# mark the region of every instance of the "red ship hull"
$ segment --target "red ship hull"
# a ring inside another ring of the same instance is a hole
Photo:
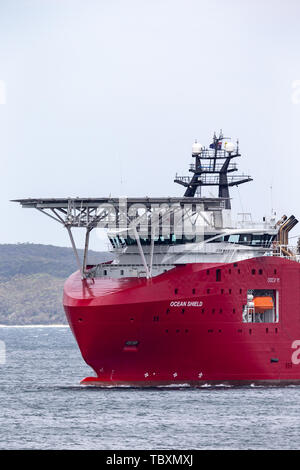
[[[196,386],[206,384],[245,384],[249,383],[280,384],[300,383],[300,264],[286,259],[267,256],[234,263],[218,264],[195,263],[179,266],[152,279],[124,278],[118,279],[100,278],[81,280],[79,272],[74,274],[65,282],[64,297],[64,307],[71,328],[86,363],[94,369],[96,376],[83,379],[82,384],[105,386],[111,385],[148,386],[188,384]],[[267,323],[243,323],[243,310],[249,289],[274,289],[278,295],[278,321]]]

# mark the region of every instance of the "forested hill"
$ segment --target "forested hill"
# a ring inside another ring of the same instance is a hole
[[[0,244],[0,324],[59,324],[66,323],[62,302],[63,285],[66,278],[73,272],[77,270],[74,254],[71,248],[57,247],[51,245],[27,244]],[[90,252],[90,261],[101,261],[104,255],[96,252]],[[81,257],[83,250],[78,250]]]

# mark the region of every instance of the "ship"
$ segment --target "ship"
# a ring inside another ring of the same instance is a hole
[[[188,385],[194,387],[219,384],[240,385],[258,384],[269,385],[300,384],[300,242],[294,246],[289,243],[289,232],[299,222],[294,215],[277,218],[274,212],[255,223],[249,213],[238,214],[236,222],[232,220],[230,188],[252,181],[250,175],[238,174],[237,160],[241,157],[238,141],[234,142],[221,133],[215,134],[207,147],[195,141],[192,147],[192,163],[189,169],[189,177],[176,175],[174,182],[184,187],[184,195],[180,197],[93,198],[37,199],[16,199],[25,208],[34,208],[50,217],[67,229],[79,269],[67,279],[64,286],[63,303],[67,319],[85,362],[91,367],[95,375],[82,380],[81,385],[102,387],[113,386],[146,387]],[[107,233],[109,256],[94,263],[88,263],[90,232],[99,227]],[[84,230],[84,253],[81,260],[73,235],[78,227]],[[216,194],[211,194],[214,186]]]

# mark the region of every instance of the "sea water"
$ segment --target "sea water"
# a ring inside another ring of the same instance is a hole
[[[125,388],[86,388],[79,385],[81,379],[94,373],[83,361],[69,327],[0,327],[0,343],[2,347],[0,370],[0,449],[97,449],[101,450],[134,449],[294,449],[300,448],[300,386],[281,387],[227,387],[223,386],[194,388],[184,386],[178,387],[141,389]]]

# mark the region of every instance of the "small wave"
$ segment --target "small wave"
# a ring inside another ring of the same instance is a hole
[[[173,384],[169,384],[154,386],[152,387],[159,388],[180,388],[184,387],[187,388],[191,387],[191,385],[187,383],[177,384],[179,383],[171,383]]]
[[[153,385],[155,384],[148,385],[144,385],[122,384],[116,384],[108,385],[110,384],[100,385],[99,383],[95,384],[86,384],[84,383],[80,385],[80,388],[87,389],[130,389],[141,390],[146,391],[144,390],[171,389],[176,389],[189,388],[193,387],[191,385],[187,383],[177,384],[171,384]]]
[[[126,385],[122,384],[118,385],[114,384],[115,385],[98,385],[100,384],[94,385],[90,384],[88,385],[84,384],[80,384],[79,388],[82,390],[91,390],[95,391],[99,390],[116,389],[114,390],[121,389],[139,389],[143,387],[137,387],[130,385]]]
[[[233,384],[229,384],[223,383],[225,384],[220,383],[222,384],[217,384],[213,386],[215,387],[230,388],[234,387],[234,386]]]
[[[225,383],[217,383],[219,384],[213,383],[206,383],[199,385],[195,385],[195,388],[210,388],[214,389],[221,388],[234,388],[235,386],[236,385]]]

